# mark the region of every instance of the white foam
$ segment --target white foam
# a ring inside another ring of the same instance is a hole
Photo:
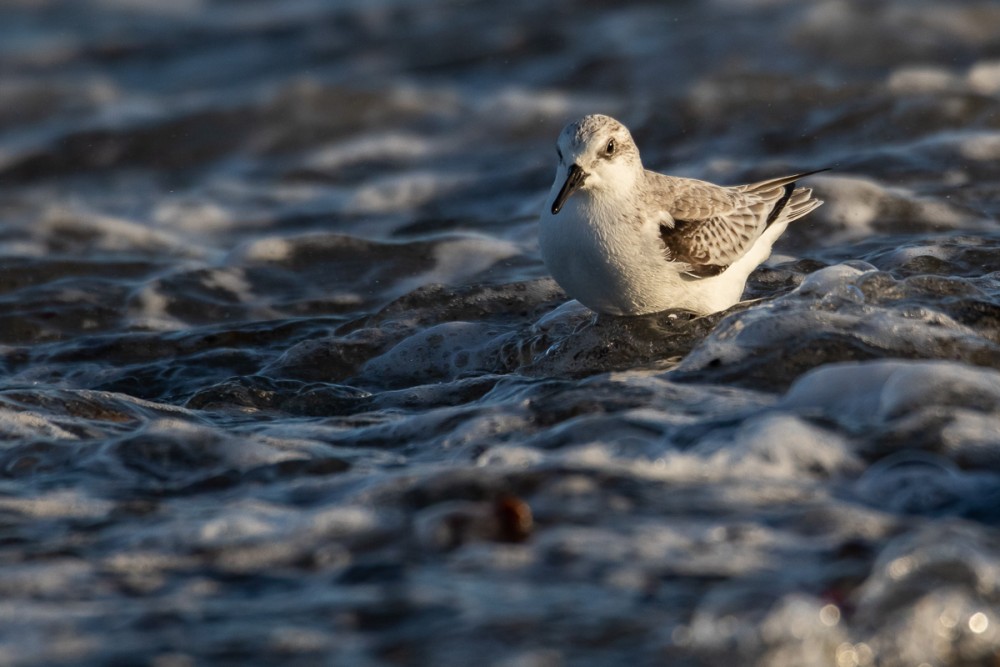
[[[350,505],[341,505],[320,508],[308,515],[306,519],[311,529],[326,537],[331,538],[346,537],[376,530],[385,525],[384,517],[373,508]]]
[[[411,213],[413,209],[445,196],[456,188],[469,182],[471,177],[466,174],[448,174],[424,170],[414,171],[373,179],[357,189],[345,204],[344,212],[353,215],[365,215],[399,213]]]
[[[735,363],[748,357],[760,349],[767,349],[790,340],[811,335],[819,330],[848,328],[857,321],[857,315],[823,310],[813,310],[798,304],[786,302],[799,297],[794,293],[722,321],[707,337],[682,359],[677,368],[682,371],[697,370],[710,365]]]
[[[287,238],[277,237],[266,237],[260,239],[256,239],[242,246],[234,252],[237,260],[252,262],[282,262],[290,259],[296,245]]]
[[[902,362],[888,377],[883,388],[880,404],[881,417],[887,418],[914,411],[928,405],[938,404],[963,405],[966,398],[991,405],[995,408],[1000,408],[1000,372],[992,369],[968,366],[960,363],[944,361],[924,361],[920,362]],[[881,362],[889,365],[894,362]]]
[[[401,295],[428,284],[439,283],[453,285],[465,283],[487,269],[502,261],[522,254],[522,249],[517,244],[498,238],[474,235],[451,238],[440,241],[435,245],[433,252],[434,265],[425,272],[411,278],[400,281],[390,292],[394,295]]]
[[[86,587],[93,577],[93,565],[75,556],[56,556],[27,563],[4,563],[4,575],[0,580],[0,596],[6,597],[63,599],[67,591],[72,591],[82,587]]]
[[[504,408],[495,408],[483,414],[479,414],[466,419],[449,433],[438,440],[440,447],[447,449],[470,446],[476,451],[511,433],[522,432],[530,427],[531,419],[520,409]],[[507,461],[514,462],[519,456],[529,459],[530,448],[525,448],[518,454],[510,451]],[[521,465],[528,465],[525,461]]]
[[[581,319],[588,319],[593,317],[592,312],[576,300],[570,299],[556,308],[542,315],[532,326],[533,331],[540,332],[547,332],[562,329],[568,326],[574,328],[579,326]]]
[[[298,451],[270,446],[267,441],[263,441],[251,436],[237,436],[181,418],[166,417],[151,420],[145,427],[144,435],[155,438],[166,438],[183,441],[198,449],[200,454],[210,454],[218,459],[220,464],[228,468],[244,470],[289,460],[304,459],[304,455]]]
[[[887,83],[890,92],[897,95],[905,95],[939,93],[960,89],[962,84],[961,79],[946,68],[925,65],[921,66],[905,66],[892,72]]]
[[[918,664],[934,658],[939,664],[988,663],[1000,646],[1000,621],[993,602],[1000,588],[1000,560],[996,555],[996,548],[981,528],[962,522],[933,521],[919,524],[904,534],[891,540],[881,551],[868,577],[855,594],[856,618],[877,633],[874,639],[885,653],[900,657],[900,664]]]
[[[0,406],[0,439],[7,440],[17,440],[29,438],[50,438],[62,440],[78,440],[78,435],[66,430],[41,414],[25,410],[14,410]]]
[[[1000,372],[949,361],[910,361],[883,360],[867,362],[850,362],[831,364],[810,371],[796,381],[781,401],[781,407],[796,410],[821,410],[842,422],[858,425],[880,422],[933,405],[961,403],[963,396],[975,396],[977,400],[992,403],[1000,407]]]
[[[508,124],[513,120],[518,123],[537,123],[539,119],[561,119],[571,115],[575,100],[564,91],[542,90],[508,86],[491,95],[485,96],[478,101],[478,112],[484,119],[501,118]]]
[[[848,637],[844,624],[839,623],[840,611],[831,612],[829,602],[805,593],[794,593],[785,596],[772,607],[760,626],[761,638],[769,649],[764,660],[759,663],[772,667],[825,667],[829,665],[855,666],[868,663],[856,662],[852,663],[843,657],[844,652],[842,648],[838,651]],[[830,657],[841,655],[840,662],[833,662]]]
[[[206,272],[200,277],[200,282],[206,289],[227,292],[239,302],[246,303],[254,300],[253,290],[243,269],[233,267],[229,268],[215,269]]]
[[[458,321],[439,324],[417,332],[402,341],[385,353],[368,361],[364,367],[364,374],[383,380],[404,379],[409,381],[424,382],[456,377],[460,374],[487,368],[491,343],[497,335],[496,327],[489,324]]]
[[[536,448],[518,445],[503,444],[490,447],[477,457],[476,464],[480,466],[493,466],[511,468],[527,468],[542,462],[545,458],[545,453]]]
[[[806,276],[803,281],[795,290],[800,296],[821,297],[836,292],[842,292],[845,287],[853,286],[857,279],[866,274],[878,270],[873,266],[858,262],[848,264],[839,264],[825,267]]]
[[[792,292],[722,320],[710,334],[682,360],[678,367],[681,371],[693,371],[720,363],[732,363],[745,359],[759,351],[779,348],[799,338],[815,338],[825,332],[841,337],[847,332],[858,343],[886,350],[939,349],[961,348],[971,354],[978,348],[987,349],[992,344],[973,329],[936,310],[915,305],[892,308],[869,302],[863,290],[856,283],[875,269],[865,262],[853,262],[827,267],[810,275]]]
[[[952,251],[944,246],[936,244],[923,244],[919,245],[909,245],[893,249],[885,258],[894,264],[899,265],[918,257],[932,257],[943,260],[948,260],[952,255]]]
[[[202,258],[208,255],[203,245],[191,244],[188,240],[132,220],[54,205],[49,207],[37,225],[36,232],[47,237],[59,238],[67,235],[71,238],[84,238],[89,249],[113,252],[141,250],[145,251],[166,252],[177,256]]]
[[[306,158],[305,162],[309,167],[326,170],[339,169],[359,162],[388,159],[399,160],[410,160],[431,155],[434,144],[422,137],[414,135],[390,131],[372,135],[356,137],[319,149]]]
[[[980,412],[958,407],[952,412],[950,420],[941,431],[941,441],[946,451],[962,448],[962,458],[966,465],[980,465],[984,467],[995,466],[1000,454],[997,450],[997,442],[1000,431],[1000,415]]]
[[[909,226],[922,225],[930,229],[939,229],[943,227],[957,228],[978,222],[978,218],[945,202],[916,196],[906,190],[898,188],[888,188],[870,179],[842,176],[823,175],[814,177],[818,191],[826,203],[816,213],[835,228],[826,238],[827,243],[833,240],[839,242],[866,237],[878,231],[878,227],[902,220]]]
[[[1000,160],[1000,132],[977,132],[962,137],[959,142],[958,151],[961,156],[970,160],[989,162]]]
[[[216,201],[187,197],[167,197],[157,202],[152,212],[153,221],[160,229],[167,228],[193,233],[200,236],[210,232],[216,232],[231,229],[236,222],[232,212]]]
[[[229,504],[218,514],[190,526],[188,531],[195,533],[188,537],[201,546],[218,546],[248,541],[257,541],[265,539],[278,539],[289,533],[288,514],[287,509],[268,504],[262,501],[247,500]]]
[[[730,475],[757,478],[781,478],[794,480],[806,477],[827,476],[860,469],[860,463],[843,437],[791,415],[772,413],[748,419],[733,433],[728,432],[709,436],[690,451],[704,458],[706,466]]]
[[[95,519],[104,517],[115,507],[113,502],[90,497],[78,490],[61,490],[42,493],[29,497],[16,497],[0,496],[0,511],[14,513],[36,519],[70,518],[79,519]]]
[[[174,331],[188,328],[189,324],[181,319],[170,314],[168,310],[173,300],[161,291],[157,284],[146,284],[132,294],[129,304],[129,319],[132,326],[142,329],[161,331]]]
[[[1000,93],[1000,60],[990,60],[976,63],[970,70],[967,77],[970,87],[977,92],[984,94],[991,95]]]

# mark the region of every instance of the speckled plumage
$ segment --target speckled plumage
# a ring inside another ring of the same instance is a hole
[[[822,204],[808,188],[794,188],[795,180],[812,172],[745,185],[727,187],[693,179],[672,177],[645,170],[631,135],[621,123],[607,116],[591,115],[565,127],[556,144],[560,159],[551,193],[541,217],[540,244],[543,258],[551,273],[569,295],[597,312],[618,315],[637,315],[676,307],[704,314],[722,310],[738,302],[750,272],[770,255],[771,246],[789,224]]]

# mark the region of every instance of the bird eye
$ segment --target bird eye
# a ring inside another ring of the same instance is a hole
[[[610,139],[608,143],[605,150],[605,154],[609,156],[613,154],[616,148],[616,143],[614,139]]]
[[[563,155],[560,148],[559,148],[557,144],[556,148],[557,154],[560,161],[564,160],[563,159]]]

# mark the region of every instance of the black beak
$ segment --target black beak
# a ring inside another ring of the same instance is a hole
[[[566,181],[553,202],[551,211],[553,215],[558,214],[567,199],[582,185],[586,178],[587,174],[576,163],[570,166]]]

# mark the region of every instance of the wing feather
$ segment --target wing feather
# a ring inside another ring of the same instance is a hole
[[[666,176],[646,171],[649,201],[645,202],[646,210],[657,210],[660,222],[660,234],[668,260],[689,264],[688,273],[701,277],[719,274],[745,254],[768,226],[785,213],[785,219],[797,219],[820,204],[809,198],[810,192],[795,188],[795,180],[815,172],[807,172],[734,187],[718,186],[704,181]]]

